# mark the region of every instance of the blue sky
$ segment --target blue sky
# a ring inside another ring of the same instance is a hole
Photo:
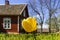
[[[25,3],[29,0],[9,0],[10,4],[16,4]],[[4,4],[5,2],[5,0],[0,0],[0,4]]]

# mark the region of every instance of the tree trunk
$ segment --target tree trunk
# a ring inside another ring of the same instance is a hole
[[[41,25],[41,34],[42,32],[42,23]]]
[[[49,13],[49,31],[51,34],[51,13]]]
[[[42,34],[42,29],[43,23],[42,21],[40,25],[41,25],[41,32]]]

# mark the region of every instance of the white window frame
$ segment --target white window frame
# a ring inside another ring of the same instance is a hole
[[[3,28],[5,29],[11,29],[11,22],[11,18],[3,18]],[[8,26],[8,22],[7,22],[7,26],[6,24],[5,26],[5,21],[6,21],[10,21],[10,22]],[[6,28],[4,27],[6,26]],[[7,27],[9,26],[9,28]]]

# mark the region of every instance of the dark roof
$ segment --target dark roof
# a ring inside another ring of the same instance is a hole
[[[21,15],[21,14],[25,8],[26,8],[27,4],[22,4],[18,5],[0,5],[0,15]]]

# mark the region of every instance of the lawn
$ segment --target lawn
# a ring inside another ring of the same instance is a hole
[[[0,40],[34,40],[34,35],[32,34],[0,34]],[[38,34],[37,32],[36,36],[36,40],[60,40],[60,34],[58,33],[54,33],[42,34]]]

